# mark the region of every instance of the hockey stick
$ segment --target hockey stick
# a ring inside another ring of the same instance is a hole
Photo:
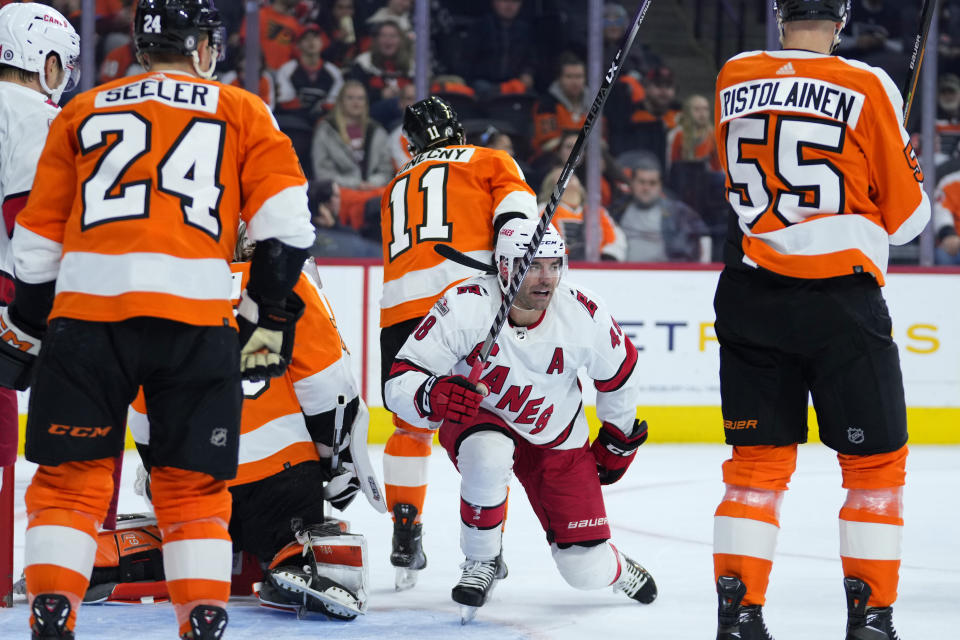
[[[629,51],[652,0],[643,0],[637,9],[630,27],[625,34],[620,46],[604,77],[569,156],[563,167],[548,204],[540,219],[526,252],[519,261],[517,273],[513,276],[490,331],[481,348],[479,355],[470,372],[469,379],[473,384],[477,382],[494,344],[505,323],[524,277],[541,243],[543,237],[553,217],[561,197],[575,168],[579,163],[585,142],[601,112],[611,89],[619,76],[621,69],[621,60]]]
[[[496,268],[489,264],[486,264],[457,250],[453,246],[442,244],[433,245],[435,252],[447,259],[467,267],[479,270],[487,274],[497,274]]]
[[[924,54],[931,23],[937,7],[937,0],[924,0],[920,16],[918,33],[915,35],[909,67],[910,72],[902,91],[904,101],[903,110],[903,122],[904,128],[908,125],[911,109],[919,79]]]

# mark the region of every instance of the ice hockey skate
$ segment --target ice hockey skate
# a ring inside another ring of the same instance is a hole
[[[211,605],[198,605],[191,610],[189,617],[191,631],[182,635],[182,640],[221,640],[228,621],[226,610],[220,607]]]
[[[858,578],[844,577],[844,586],[847,600],[848,616],[846,640],[900,640],[892,624],[892,607],[868,607],[867,603],[871,592],[870,586]]]
[[[494,560],[486,561],[478,561],[466,560],[461,566],[462,572],[459,582],[452,590],[451,595],[453,600],[460,604],[460,610],[461,624],[466,624],[475,618],[479,609],[488,599],[497,581],[504,578],[508,575],[508,570],[501,553]]]
[[[615,593],[618,591],[643,604],[650,604],[656,599],[658,592],[656,584],[650,573],[645,570],[639,563],[626,556],[622,556],[623,564],[620,577],[613,585]]]
[[[719,599],[717,640],[773,640],[763,621],[761,605],[752,605],[742,606],[741,602],[746,592],[746,586],[737,577],[721,576],[717,583],[717,590]]]
[[[426,567],[427,559],[422,547],[422,523],[416,522],[417,508],[411,504],[399,503],[394,506],[394,525],[392,543],[391,564],[396,568],[395,587],[397,591],[407,590],[416,585],[418,572]]]
[[[65,628],[71,609],[71,605],[65,596],[58,594],[38,594],[33,601],[32,612],[35,620],[31,628],[33,640],[56,639],[62,639],[73,640],[75,636],[73,632]]]

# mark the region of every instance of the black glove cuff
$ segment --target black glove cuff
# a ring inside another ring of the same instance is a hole
[[[10,309],[11,317],[21,329],[38,338],[42,338],[47,326],[47,318],[52,307],[55,294],[55,281],[37,284],[29,284],[15,279],[15,297]]]

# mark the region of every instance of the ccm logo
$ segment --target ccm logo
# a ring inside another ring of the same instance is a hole
[[[605,525],[608,521],[608,517],[598,517],[600,518],[587,519],[576,521],[572,521],[568,523],[568,529],[584,528]]]
[[[112,428],[111,426],[101,427],[85,427],[51,424],[48,430],[48,432],[54,435],[67,435],[71,437],[88,438],[93,438],[104,437],[108,435]]]
[[[756,429],[758,422],[755,418],[751,420],[741,420],[735,421],[725,420],[723,421],[724,429],[733,430]]]

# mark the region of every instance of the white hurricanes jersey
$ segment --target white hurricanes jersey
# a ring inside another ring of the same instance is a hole
[[[8,227],[12,227],[12,218],[25,204],[33,183],[40,155],[44,146],[50,124],[59,112],[59,108],[50,103],[44,95],[37,91],[11,82],[0,81],[0,204],[5,222],[10,218]],[[0,271],[13,275],[13,263],[8,234],[5,229],[0,235]]]
[[[637,350],[608,312],[604,303],[593,294],[568,281],[561,281],[541,320],[527,327],[504,326],[480,379],[490,391],[480,405],[503,419],[516,433],[535,445],[561,449],[581,447],[587,439],[589,429],[584,413],[578,370],[583,368],[597,388],[597,418],[629,434],[637,412],[636,400],[638,395]],[[413,398],[429,375],[468,374],[503,299],[495,276],[478,276],[454,285],[441,297],[399,351],[386,385],[386,405],[404,420],[421,427],[437,427],[418,412]]]

